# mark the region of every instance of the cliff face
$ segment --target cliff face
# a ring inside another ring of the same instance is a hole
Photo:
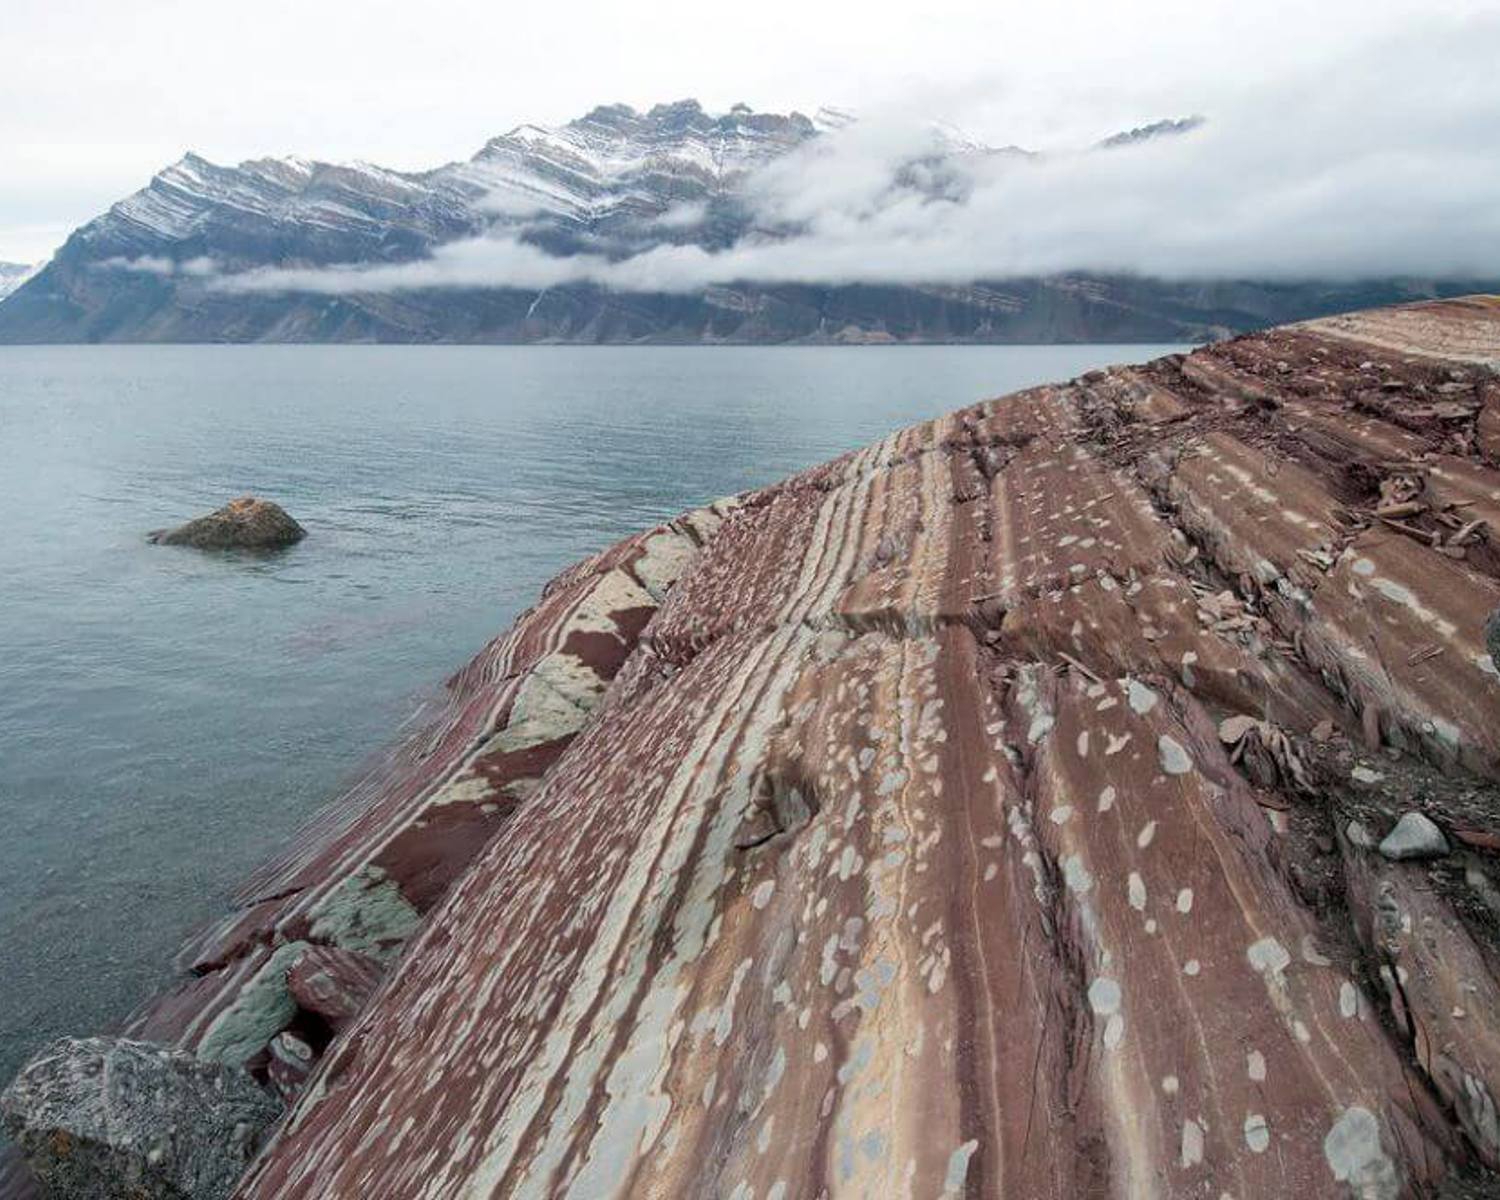
[[[531,1196],[1394,1196],[1481,1194],[1500,1159],[1500,802],[1500,685],[1484,628],[1500,601],[1500,299],[1472,298],[1290,327],[977,405],[626,542],[561,576],[535,609],[456,677],[442,717],[243,891],[244,908],[185,956],[197,978],[141,1015],[129,1032],[251,1065],[295,1098],[290,1118],[239,1188],[241,1198]],[[1436,824],[1442,841],[1413,860],[1380,839],[1411,810]],[[320,1062],[293,1070],[289,1034]]]

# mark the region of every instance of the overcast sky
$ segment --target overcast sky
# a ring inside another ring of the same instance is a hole
[[[603,102],[651,103],[692,96],[717,109],[741,100],[761,109],[851,107],[875,124],[948,119],[981,139],[1061,151],[1155,117],[1200,113],[1239,128],[1240,138],[1214,162],[1216,171],[1274,168],[1278,122],[1298,156],[1333,154],[1348,139],[1365,148],[1357,170],[1379,170],[1381,123],[1398,123],[1385,171],[1432,167],[1409,157],[1414,144],[1436,141],[1456,194],[1442,197],[1487,231],[1478,209],[1493,207],[1500,133],[1494,123],[1500,67],[1500,0],[1259,0],[1185,0],[911,3],[768,1],[732,6],[664,0],[643,4],[518,5],[472,0],[263,0],[253,5],[206,0],[6,0],[0,90],[0,259],[44,259],[69,232],[191,148],[218,162],[286,152],[418,169],[472,154],[488,137],[521,122],[558,123]],[[1161,171],[1139,189],[1142,202],[1171,188]],[[1308,110],[1317,140],[1284,124]],[[948,249],[973,230],[947,230]],[[1159,255],[1193,253],[1192,239]],[[1232,204],[1221,188],[1206,204]],[[1022,203],[1003,190],[996,203]]]

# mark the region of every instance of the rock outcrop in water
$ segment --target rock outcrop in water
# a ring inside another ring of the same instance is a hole
[[[295,1098],[291,1114],[239,1187],[239,1200],[328,1197],[885,1196],[1196,1197],[1493,1195],[1500,1161],[1500,677],[1486,645],[1486,620],[1500,604],[1500,299],[1472,298],[1290,327],[977,405],[626,542],[562,575],[529,614],[454,679],[444,713],[242,890],[243,907],[184,955],[193,978],[133,1021],[131,1033],[249,1066]],[[1390,859],[1379,845],[1412,812],[1442,833],[1421,858]]]
[[[174,529],[155,531],[147,539],[156,544],[182,546],[208,550],[241,549],[275,549],[293,544],[306,537],[306,531],[277,504],[249,495],[238,498],[212,513],[192,520]]]

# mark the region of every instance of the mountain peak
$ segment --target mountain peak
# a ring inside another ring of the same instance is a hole
[[[1173,137],[1193,131],[1206,123],[1202,115],[1191,115],[1183,118],[1164,119],[1113,134],[1097,143],[1100,148],[1114,148],[1136,144],[1164,137]]]
[[[700,102],[693,98],[688,98],[677,101],[656,104],[647,112],[647,117],[654,120],[667,120],[679,118],[688,118],[704,115],[704,109]]]

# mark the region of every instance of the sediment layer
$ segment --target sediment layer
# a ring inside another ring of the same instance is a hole
[[[883,1196],[1194,1197],[1481,1195],[1500,1164],[1500,791],[1500,682],[1483,630],[1500,597],[1500,299],[1474,297],[1292,326],[979,404],[625,542],[554,581],[539,605],[454,679],[442,717],[243,889],[243,908],[184,953],[190,981],[139,1015],[129,1033],[249,1065],[290,1100],[290,1116],[239,1188],[243,1200],[331,1197]],[[1410,810],[1433,819],[1452,847],[1433,859],[1390,862],[1376,844]]]

